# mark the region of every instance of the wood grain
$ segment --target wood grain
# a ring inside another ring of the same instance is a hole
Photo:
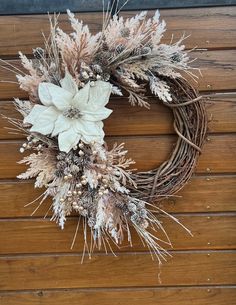
[[[104,255],[95,256],[90,260],[86,257],[82,265],[80,255],[57,255],[0,257],[0,273],[2,277],[0,284],[0,290],[44,289],[57,288],[77,288],[100,287],[141,287],[146,286],[151,287],[171,285],[198,285],[230,285],[236,282],[236,257],[235,252],[228,251],[224,252],[216,251],[218,252],[211,252],[209,257],[207,252],[195,252],[173,253],[174,257],[169,259],[167,263],[163,264],[160,270],[156,261],[152,261],[150,254],[146,253],[138,254],[122,254],[117,257],[110,255]],[[161,270],[161,284],[158,278],[158,275]]]
[[[110,147],[116,142],[119,143],[125,143],[125,148],[129,151],[128,156],[133,158],[136,162],[135,167],[139,170],[148,170],[154,168],[159,165],[168,158],[173,148],[176,138],[175,136],[142,136],[138,137],[107,137],[107,142]],[[197,167],[197,173],[227,173],[236,172],[236,161],[235,157],[236,141],[236,137],[230,134],[226,134],[221,136],[217,135],[211,135],[206,142]],[[24,165],[15,164],[24,156],[19,153],[19,148],[22,142],[14,141],[2,141],[0,144],[0,178],[13,178],[26,169]]]
[[[224,7],[220,8],[214,7],[212,8],[178,9],[160,10],[161,16],[167,23],[167,27],[168,31],[164,37],[163,42],[169,42],[173,32],[175,40],[181,37],[184,32],[187,35],[191,35],[185,42],[187,48],[193,48],[197,46],[199,48],[234,48],[236,39],[235,23],[236,7]],[[48,36],[49,23],[47,14],[43,15],[13,16],[0,16],[0,56],[7,55],[11,55],[15,56],[20,49],[24,53],[28,54],[32,52],[32,48],[43,45],[42,31]],[[85,24],[88,24],[93,33],[101,29],[102,13],[83,13],[76,14],[78,18],[83,20]],[[71,30],[68,24],[66,14],[61,14],[60,19],[60,27],[67,32]],[[135,12],[121,12],[125,16],[133,16]],[[148,15],[151,16],[154,11],[150,11]]]
[[[227,175],[228,176],[214,176],[203,176],[193,177],[190,181],[176,196],[162,202],[161,207],[170,212],[217,212],[232,211],[236,211],[236,188],[235,190],[236,177]]]
[[[236,74],[235,72],[236,68],[236,50],[219,50],[217,51],[210,51],[192,52],[191,57],[199,59],[193,63],[193,66],[201,69],[203,77],[199,76],[198,83],[199,84],[193,83],[200,91],[227,90],[235,90]],[[14,97],[27,98],[27,93],[19,89],[18,84],[14,83],[2,82],[0,84],[0,100],[8,100]],[[15,74],[2,68],[0,68],[0,80],[14,82],[16,82]],[[19,60],[9,60],[9,62],[17,67],[21,67]]]
[[[171,111],[160,102],[154,98],[149,99],[151,106],[150,110],[140,107],[134,107],[129,104],[127,98],[117,98],[113,97],[109,103],[108,107],[114,111],[108,119],[104,121],[105,127],[105,134],[110,136],[125,135],[149,135],[170,134],[174,134],[173,123],[173,119]],[[207,101],[207,109],[209,121],[208,132],[211,133],[232,132],[236,132],[236,95],[231,97],[229,95],[225,94],[217,98],[214,93]],[[14,128],[4,117],[0,116],[0,139],[19,139],[24,138],[24,136],[7,128]],[[12,101],[1,101],[0,104],[1,112],[4,116],[14,118],[21,118],[21,115],[16,111]]]
[[[0,187],[0,305],[38,305],[42,304],[121,305],[180,305],[234,305],[236,297],[236,270],[235,216],[236,206],[236,157],[236,99],[235,95],[215,95],[215,91],[236,91],[236,6],[206,8],[161,10],[161,17],[166,20],[168,29],[162,41],[168,43],[173,32],[175,42],[184,33],[191,36],[184,41],[188,49],[199,48],[190,56],[199,58],[193,65],[201,68],[203,76],[199,78],[198,87],[203,94],[207,91],[211,93],[207,105],[209,121],[209,131],[207,140],[197,168],[197,174],[178,195],[162,202],[161,206],[164,210],[174,213],[185,226],[192,230],[194,237],[190,236],[176,224],[165,218],[161,218],[172,241],[174,249],[172,258],[159,269],[157,262],[153,262],[134,234],[132,249],[126,247],[126,242],[120,250],[117,258],[103,253],[97,254],[90,260],[86,257],[81,266],[82,237],[80,231],[74,249],[70,250],[71,241],[73,237],[77,219],[73,216],[69,218],[63,231],[47,219],[42,219],[51,204],[50,198],[31,218],[31,213],[37,205],[22,207],[27,203],[35,199],[42,190],[34,190],[33,181],[17,181],[14,177],[26,168],[15,163],[23,157],[18,151],[23,136],[8,133],[4,126],[9,127],[0,115]],[[151,111],[137,107],[131,107],[125,98],[112,97],[110,106],[114,111],[112,115],[105,123],[105,131],[110,145],[116,141],[125,142],[130,156],[136,160],[136,168],[145,170],[156,167],[167,158],[172,149],[176,138],[173,130],[171,112],[150,97]],[[42,45],[43,41],[41,31],[48,33],[48,15],[11,16],[0,16],[0,56],[19,66],[19,61],[15,61],[18,50],[30,55],[34,47]],[[26,92],[20,91],[17,84],[0,82],[0,114],[17,117],[11,101],[15,97],[27,98]],[[101,29],[101,13],[83,13],[76,15],[91,27],[93,33]],[[14,75],[0,68],[0,81],[15,81]],[[62,28],[68,32],[70,28],[64,13],[60,17]],[[136,12],[121,12],[126,18]],[[148,16],[154,12],[149,10]],[[157,279],[159,274],[162,282]]]
[[[232,212],[236,211],[236,192],[235,188],[236,182],[236,176],[225,175],[221,176],[213,176],[199,176],[193,177],[183,190],[182,190],[175,196],[170,199],[166,200],[161,203],[161,208],[168,212],[181,213],[204,212]],[[37,205],[37,203],[27,207],[23,206],[32,201],[40,195],[42,191],[41,189],[35,189],[32,181],[2,181],[0,184],[0,218],[10,218],[29,217]],[[51,204],[51,199],[47,199],[32,217],[42,217],[46,214]]]
[[[10,292],[0,294],[0,300],[2,305],[39,305],[44,304],[51,305],[60,304],[83,305],[111,305],[111,299],[112,301],[112,305],[143,305],[144,303],[147,305],[174,305],[178,304],[185,305],[189,305],[189,299],[192,305],[224,305],[229,304],[233,305],[236,297],[236,292],[235,288],[221,287],[215,287],[209,286],[211,287],[192,288],[188,287],[178,288],[144,288],[108,289],[79,289],[44,291],[18,292]]]
[[[236,75],[235,70],[236,72],[236,50],[225,50],[221,51],[209,51],[193,52],[191,56],[196,56],[197,60],[194,64],[195,67],[200,68],[203,77],[199,77],[198,84],[198,89],[203,91],[220,90],[235,90]]]
[[[1,243],[0,254],[39,253],[45,253],[82,252],[84,247],[82,228],[78,232],[75,246],[70,250],[71,243],[74,236],[75,231],[79,218],[67,219],[64,230],[60,229],[55,222],[51,222],[48,218],[44,220],[40,219],[28,220],[29,219],[14,220],[0,220],[0,237]],[[236,216],[230,214],[226,216],[206,215],[198,215],[192,215],[177,216],[179,221],[191,231],[194,237],[192,237],[180,226],[172,220],[161,216],[159,218],[171,240],[174,250],[212,249],[236,249],[235,233],[236,225]],[[131,230],[132,234],[132,241],[133,245],[132,252],[137,251],[143,251],[148,249],[143,246],[134,230]],[[127,236],[125,233],[124,242],[119,250],[114,245],[113,249],[116,253],[130,250],[127,240]],[[167,241],[162,231],[152,233],[164,241]],[[171,247],[161,242],[161,245],[170,250]]]

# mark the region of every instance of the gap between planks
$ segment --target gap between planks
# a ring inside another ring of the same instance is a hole
[[[90,260],[88,254],[85,254],[85,255],[81,252],[75,252],[71,253],[67,252],[59,252],[61,253],[55,252],[43,253],[37,252],[39,253],[16,253],[4,254],[0,254],[0,258],[12,259],[16,258],[35,257],[80,257],[84,256],[84,260]],[[236,249],[195,249],[175,250],[171,249],[167,252],[174,255],[179,254],[204,254],[225,253],[236,254]],[[132,252],[128,251],[123,251],[125,252],[117,252],[117,256],[114,256],[114,254],[110,252],[107,253],[103,252],[93,252],[92,257],[92,258],[96,256],[102,257],[107,256],[114,257],[114,258],[122,256],[146,256],[144,255],[150,256],[151,261],[152,259],[150,255],[150,251],[136,251]]]
[[[207,217],[229,217],[236,216],[236,212],[234,211],[226,211],[222,212],[176,212],[172,213],[172,212],[167,213],[175,217],[177,216],[180,217]],[[34,221],[36,222],[40,220],[41,221],[50,221],[52,217],[50,216],[45,217],[43,216],[21,216],[19,217],[5,217],[7,218],[0,217],[0,222],[15,222]],[[77,216],[71,215],[72,216],[67,216],[67,220],[74,220],[78,218]],[[157,212],[152,214],[157,214],[161,216],[163,215],[164,216],[165,215]]]
[[[95,292],[118,291],[116,292],[123,291],[129,291],[150,290],[157,290],[155,291],[166,289],[166,288],[171,289],[181,288],[182,289],[205,289],[212,288],[216,289],[223,288],[236,289],[236,285],[227,285],[229,284],[221,285],[214,284],[210,285],[208,284],[206,285],[188,285],[190,286],[183,285],[179,286],[173,285],[165,285],[161,287],[144,286],[140,286],[120,287],[113,286],[115,287],[107,287],[75,288],[55,288],[37,289],[33,289],[11,290],[2,290],[0,291],[0,295],[4,295],[5,294],[9,295],[14,294],[34,293],[43,292],[47,293],[48,292],[91,292]]]

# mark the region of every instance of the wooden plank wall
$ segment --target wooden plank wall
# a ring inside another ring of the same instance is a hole
[[[34,206],[24,208],[25,204],[35,198],[39,191],[34,190],[32,181],[20,182],[14,177],[25,168],[15,163],[22,157],[17,151],[24,138],[15,134],[9,134],[4,127],[8,124],[0,117],[0,304],[5,305],[62,304],[101,305],[112,304],[137,305],[141,304],[152,305],[204,305],[236,305],[236,245],[235,241],[236,189],[236,92],[236,63],[236,7],[213,7],[209,8],[179,9],[161,10],[162,17],[167,21],[168,29],[164,41],[169,42],[172,32],[176,40],[184,32],[191,35],[186,42],[186,48],[198,47],[192,56],[197,56],[196,66],[201,67],[203,76],[199,81],[199,90],[208,95],[207,108],[209,119],[209,131],[206,143],[196,171],[196,175],[179,195],[171,200],[162,203],[163,208],[177,216],[194,234],[193,239],[177,225],[165,219],[163,221],[173,242],[172,258],[159,269],[156,262],[152,261],[146,249],[142,247],[135,236],[133,250],[126,247],[120,248],[118,257],[106,256],[103,252],[95,254],[91,260],[86,259],[81,266],[81,232],[74,249],[69,250],[76,223],[75,217],[71,217],[66,224],[66,229],[62,231],[47,218],[42,218],[50,205],[49,201],[31,217]],[[160,164],[168,156],[176,139],[172,126],[172,114],[150,97],[152,111],[129,106],[125,98],[113,98],[111,103],[114,113],[105,123],[109,143],[124,141],[139,169],[148,169]],[[42,44],[41,30],[47,33],[48,24],[46,15],[30,15],[26,16],[0,16],[0,56],[11,62],[17,62],[16,51],[21,50],[28,55],[32,48]],[[26,97],[25,93],[19,90],[16,84],[0,82],[0,112],[8,116],[17,116],[11,102],[13,97]],[[101,13],[82,13],[78,15],[95,31],[101,28]],[[0,70],[0,80],[15,81],[14,76],[10,73]],[[60,20],[64,29],[69,29],[65,15],[61,14]],[[127,17],[135,12],[122,12]]]

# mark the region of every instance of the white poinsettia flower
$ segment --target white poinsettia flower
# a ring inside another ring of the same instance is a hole
[[[102,144],[104,141],[103,120],[107,118],[111,113],[113,111],[104,107],[108,103],[111,92],[112,85],[110,83],[98,80],[92,83],[88,82],[83,88],[79,90],[74,80],[70,74],[66,72],[65,77],[60,81],[61,87],[53,84],[44,82],[39,85],[38,93],[40,101],[43,105],[36,104],[26,118],[25,116],[24,123],[32,124],[30,131],[40,133],[44,135],[58,136],[58,143],[60,151],[68,152],[81,140],[86,143],[97,142]]]

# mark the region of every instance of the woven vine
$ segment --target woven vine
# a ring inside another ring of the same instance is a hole
[[[172,99],[171,103],[162,103],[172,111],[174,119],[173,126],[178,138],[175,146],[168,160],[164,162],[157,168],[148,171],[135,174],[135,180],[137,184],[137,189],[133,189],[135,196],[157,202],[166,198],[176,193],[185,186],[193,174],[205,140],[207,129],[207,124],[208,120],[204,102],[202,101],[202,97],[198,95],[194,88],[188,83],[182,80],[174,81],[172,80],[170,85],[173,99]]]

